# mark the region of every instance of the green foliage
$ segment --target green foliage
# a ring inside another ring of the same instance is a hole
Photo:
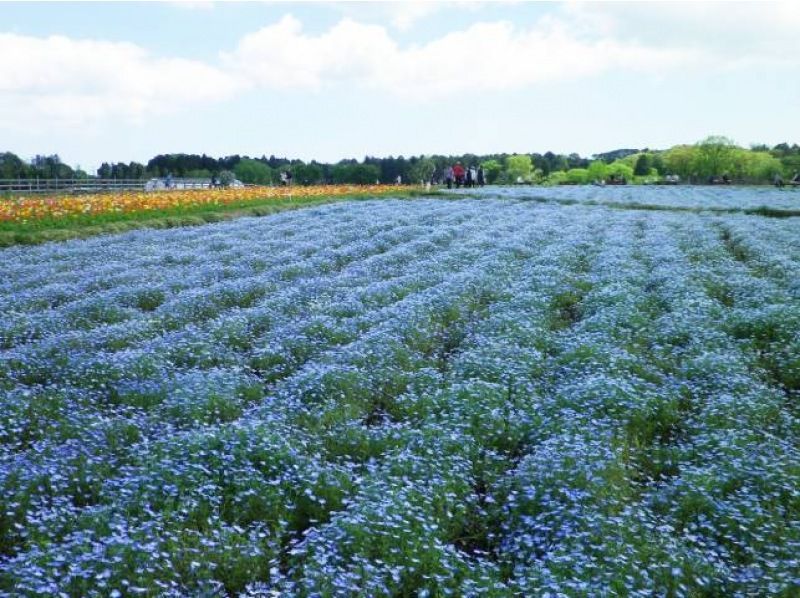
[[[235,175],[230,171],[225,170],[221,172],[219,176],[219,182],[223,187],[227,187],[231,185],[235,179]]]
[[[319,164],[312,162],[308,164],[300,163],[292,166],[293,180],[296,184],[309,185],[320,184],[323,180],[323,171]]]
[[[781,174],[783,170],[783,166],[780,160],[774,157],[767,152],[751,151],[741,149],[737,149],[734,155],[734,159],[732,169],[732,174],[735,179],[754,182],[763,181],[770,181],[777,174]]]
[[[596,160],[591,163],[587,170],[587,179],[590,181],[601,181],[606,179],[607,173],[607,166],[605,162],[601,160]]]
[[[610,163],[619,163],[624,164],[632,169],[634,169],[637,161],[641,153],[636,153],[627,155],[619,158]]]
[[[146,171],[144,165],[136,162],[130,162],[128,165],[122,162],[116,163],[109,163],[103,162],[97,171],[97,177],[102,178],[131,179],[139,179],[146,178]],[[198,176],[210,176],[207,170],[206,174]],[[184,176],[196,176],[187,174]],[[76,172],[76,179],[78,177]]]
[[[332,172],[334,184],[373,184],[380,179],[380,172],[377,166],[370,164],[360,164],[340,163],[334,167]]]
[[[0,153],[0,178],[20,178],[30,176],[29,172],[30,172],[29,166],[22,161],[18,156],[10,152]]]
[[[235,177],[245,183],[252,184],[258,184],[267,185],[273,183],[273,173],[271,168],[262,162],[250,159],[242,159],[234,168]]]
[[[662,172],[670,174],[679,174],[682,178],[703,181],[709,178],[728,174],[737,181],[750,182],[770,182],[774,175],[785,171],[780,159],[768,152],[749,150],[735,146],[732,141],[724,137],[709,137],[694,146],[682,145],[671,148],[658,157],[658,162],[654,158],[653,165]]]
[[[506,158],[506,168],[508,179],[512,182],[523,181],[528,182],[532,173],[532,161],[529,155],[521,154],[515,154]]]
[[[430,181],[436,167],[434,162],[431,158],[423,157],[415,163],[411,168],[409,176],[409,182],[414,183],[424,183]]]
[[[185,176],[189,178],[203,179],[212,177],[211,172],[205,169],[198,169],[192,170],[187,172]]]
[[[31,161],[30,168],[27,176],[45,178],[71,178],[74,174],[72,168],[62,162],[57,154],[48,156],[42,155],[35,156]]]
[[[483,162],[481,165],[483,167],[487,184],[492,184],[496,183],[503,169],[502,164],[498,160],[492,159]]]
[[[545,180],[545,184],[552,185],[557,185],[567,181],[567,173],[564,171],[554,171],[549,174]]]
[[[620,160],[608,165],[607,170],[607,174],[610,176],[614,176],[617,178],[624,178],[629,181],[633,179],[634,171],[632,167]]]
[[[651,154],[643,153],[638,155],[634,167],[633,174],[637,176],[645,176],[649,175],[652,167],[652,161]]]
[[[687,179],[694,174],[696,148],[688,145],[679,145],[671,148],[663,153],[663,161],[666,170],[666,174],[674,174],[679,175],[682,179]]]
[[[718,176],[731,171],[734,164],[734,157],[737,147],[732,140],[723,136],[710,136],[705,139],[696,145],[697,151],[695,155],[695,169],[698,175],[702,177]]]
[[[580,168],[574,168],[567,171],[566,176],[566,181],[572,184],[587,184],[590,180],[588,176],[588,170]]]
[[[155,176],[205,178],[225,170],[233,171],[237,179],[250,184],[276,184],[278,171],[291,170],[296,184],[312,184],[330,181],[347,184],[388,183],[394,182],[399,175],[404,181],[428,180],[432,163],[434,174],[459,160],[463,164],[482,164],[487,183],[514,184],[519,179],[527,183],[550,183],[567,180],[565,176],[550,177],[552,173],[580,169],[588,169],[588,181],[607,179],[610,173],[602,168],[603,164],[623,164],[631,169],[632,175],[625,174],[626,178],[676,174],[684,181],[704,182],[709,178],[728,174],[737,182],[756,183],[771,182],[775,174],[782,174],[788,178],[800,170],[800,146],[783,143],[773,146],[755,145],[748,149],[738,147],[727,137],[712,136],[692,145],[680,145],[664,150],[619,149],[594,155],[594,162],[577,154],[558,154],[551,152],[513,155],[501,154],[477,155],[473,154],[396,157],[365,157],[363,161],[345,160],[336,165],[264,156],[257,158],[235,155],[216,158],[204,155],[178,153],[158,155],[148,161],[146,166],[136,162],[124,163],[103,162],[96,173],[99,178],[140,179]],[[62,163],[58,155],[38,155],[28,162],[9,152],[0,153],[0,178],[84,178],[89,176],[77,167],[73,169]]]

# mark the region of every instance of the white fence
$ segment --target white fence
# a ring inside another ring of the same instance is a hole
[[[97,178],[79,179],[48,179],[37,178],[33,179],[0,179],[0,193],[51,193],[55,192],[68,193],[87,193],[106,192],[126,190],[162,190],[167,188],[167,179],[101,179]],[[199,189],[211,187],[211,178],[172,178],[169,182],[171,189]]]

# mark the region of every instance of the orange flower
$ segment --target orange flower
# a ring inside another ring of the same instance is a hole
[[[83,215],[98,215],[112,213],[134,213],[192,207],[215,206],[262,201],[266,199],[283,200],[295,197],[315,197],[351,195],[376,195],[399,191],[403,187],[371,185],[362,186],[350,185],[321,185],[305,187],[250,187],[235,189],[176,190],[149,192],[138,191],[76,196],[72,195],[43,197],[21,197],[0,202],[0,222],[21,222],[46,219],[60,219]]]

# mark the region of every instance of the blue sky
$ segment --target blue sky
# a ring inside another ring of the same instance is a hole
[[[525,3],[521,2],[381,3],[30,3],[0,3],[0,151],[10,150],[26,158],[38,153],[58,153],[66,163],[94,170],[102,160],[145,161],[157,153],[175,152],[285,156],[332,161],[347,157],[476,152],[576,151],[584,155],[621,147],[661,147],[694,142],[710,134],[725,134],[741,144],[800,142],[797,108],[800,104],[800,9],[789,3]]]

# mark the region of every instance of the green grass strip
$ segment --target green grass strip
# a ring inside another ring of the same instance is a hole
[[[610,202],[591,200],[582,200],[536,196],[520,196],[512,199],[523,201],[533,201],[539,203],[556,204],[570,206],[577,205],[602,207],[620,210],[682,212],[698,214],[706,213],[725,214],[741,214],[759,216],[771,218],[787,218],[800,216],[800,210],[772,208],[765,206],[761,206],[754,208],[731,208],[708,206],[679,206],[663,204],[651,204],[635,202]]]

